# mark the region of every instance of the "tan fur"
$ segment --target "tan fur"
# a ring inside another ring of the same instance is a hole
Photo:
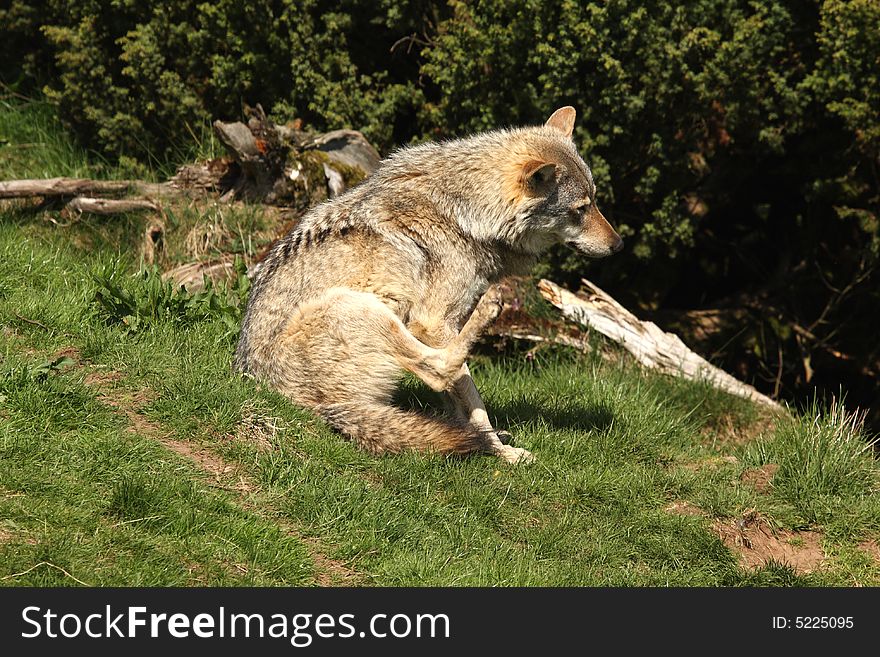
[[[512,462],[531,460],[528,451],[502,444],[490,421],[465,363],[470,349],[500,310],[500,295],[492,284],[509,274],[526,273],[540,253],[554,243],[568,242],[599,258],[619,248],[622,242],[595,206],[595,189],[590,172],[570,141],[575,110],[562,107],[545,126],[486,133],[462,140],[401,150],[385,161],[372,177],[346,194],[312,209],[293,230],[275,244],[255,275],[236,355],[236,367],[265,381],[299,404],[313,410],[362,447],[376,454],[411,449],[453,454],[484,450]],[[447,397],[455,419],[440,419],[394,408],[390,402],[400,375],[405,369]]]
[[[576,116],[576,112],[574,108],[570,106],[565,106],[555,111],[547,121],[545,125],[555,129],[568,138],[572,137]]]
[[[516,164],[507,170],[502,180],[502,197],[505,205],[509,207],[517,207],[525,200],[526,194],[526,189],[523,184],[524,178],[523,171],[529,164],[525,162],[521,164]]]

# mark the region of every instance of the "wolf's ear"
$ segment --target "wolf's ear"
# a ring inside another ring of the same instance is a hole
[[[550,117],[545,124],[546,127],[551,127],[569,138],[572,137],[576,116],[576,112],[574,108],[570,106],[565,106],[556,110]]]
[[[522,180],[527,191],[533,194],[540,194],[547,193],[556,183],[556,164],[539,161],[530,161],[525,164],[522,171]]]

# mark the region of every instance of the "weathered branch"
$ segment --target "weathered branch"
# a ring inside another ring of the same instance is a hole
[[[65,209],[75,213],[86,213],[107,215],[138,211],[157,211],[158,207],[153,201],[146,199],[104,199],[88,197],[76,197],[66,204]]]
[[[513,329],[503,329],[498,331],[493,332],[493,335],[543,344],[556,344],[575,348],[587,352],[592,351],[592,347],[587,340],[561,334],[545,336],[525,331],[520,331]]]
[[[25,198],[38,196],[47,197],[72,197],[84,195],[107,194],[116,195],[129,193],[136,184],[129,181],[107,181],[71,178],[54,178],[42,180],[35,179],[0,181],[0,199]]]
[[[93,198],[108,196],[115,198],[136,195],[143,201],[147,201],[182,195],[183,189],[173,181],[164,183],[152,183],[134,180],[114,181],[74,178],[59,177],[50,179],[28,179],[5,181],[0,181],[0,199],[17,199],[38,197],[63,199],[68,198],[74,199],[78,197]]]
[[[587,290],[587,297],[583,298],[547,280],[541,280],[538,285],[541,295],[559,309],[567,319],[586,325],[620,344],[642,364],[672,375],[692,380],[704,381],[731,394],[780,410],[785,410],[780,404],[711,364],[686,346],[677,335],[665,332],[652,322],[641,321],[600,288],[587,280],[581,281]]]

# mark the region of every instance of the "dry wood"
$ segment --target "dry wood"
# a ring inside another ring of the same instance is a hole
[[[361,169],[364,173],[369,174],[379,167],[380,159],[379,152],[369,143],[361,132],[353,130],[341,129],[318,135],[302,144],[301,149],[315,148],[326,153],[331,160],[348,167]]]
[[[559,309],[566,318],[591,328],[620,344],[646,367],[658,369],[669,374],[693,380],[705,381],[727,392],[768,406],[778,410],[785,410],[780,404],[711,364],[686,346],[677,335],[665,332],[652,322],[641,321],[596,285],[584,279],[582,283],[588,292],[586,298],[578,296],[548,280],[541,280],[538,285],[541,295]]]
[[[249,118],[247,123],[227,123],[217,120],[213,125],[215,134],[241,169],[241,177],[224,193],[224,199],[235,198],[287,206],[312,205],[326,198],[332,198],[343,192],[351,182],[356,182],[374,171],[378,166],[380,159],[379,154],[360,132],[352,130],[339,130],[317,135],[304,132],[297,127],[279,126],[267,116],[260,105],[248,109]],[[307,160],[320,166],[308,166]]]
[[[66,204],[65,208],[74,213],[86,213],[107,215],[138,211],[155,211],[159,208],[153,201],[146,199],[106,199],[87,197],[76,197]]]
[[[207,193],[218,192],[222,194],[230,188],[238,173],[229,158],[216,158],[210,160],[184,165],[178,168],[175,174],[167,183],[174,188],[201,191]]]
[[[178,197],[191,197],[202,194],[216,194],[222,201],[243,200],[285,207],[301,212],[321,201],[338,195],[370,174],[379,164],[379,154],[360,132],[349,130],[338,130],[322,134],[302,132],[296,123],[292,127],[275,125],[259,105],[248,110],[250,117],[246,123],[214,121],[214,129],[218,138],[226,147],[231,156],[183,166],[168,182],[154,183],[134,180],[112,181],[72,178],[37,179],[0,181],[0,200],[43,197],[45,206],[58,207],[66,201],[68,210],[76,213],[112,214],[133,211],[156,211],[160,202]]]
[[[582,351],[592,351],[592,347],[587,340],[561,334],[550,336],[545,336],[525,331],[521,331],[514,329],[503,329],[492,333],[494,335],[543,344],[555,344],[577,348]]]
[[[166,280],[172,280],[176,287],[183,286],[190,292],[194,292],[204,288],[204,282],[205,276],[214,283],[231,280],[235,274],[234,261],[234,256],[230,254],[215,259],[185,263],[166,272],[161,276]]]
[[[56,197],[102,194],[110,194],[115,195],[128,193],[135,184],[129,181],[103,181],[87,179],[69,178],[54,178],[42,180],[35,179],[0,181],[0,198],[6,199],[13,198],[24,198],[37,196]]]
[[[48,179],[28,179],[5,181],[0,181],[0,199],[10,199],[40,197],[51,198],[65,198],[106,196],[115,197],[138,195],[142,201],[180,195],[183,189],[171,182],[163,183],[152,183],[135,180],[114,181],[60,177]]]

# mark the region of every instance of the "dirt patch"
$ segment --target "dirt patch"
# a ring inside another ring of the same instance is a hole
[[[307,545],[315,568],[315,577],[317,585],[322,587],[339,586],[353,586],[361,583],[363,579],[361,575],[349,567],[342,561],[328,557],[325,553],[325,546],[317,539],[313,537],[305,537],[301,536],[297,537]]]
[[[739,460],[737,457],[730,455],[724,456],[715,456],[695,461],[681,463],[680,467],[691,472],[698,472],[707,469],[716,469],[726,464],[738,464]]]
[[[858,544],[858,548],[867,554],[876,564],[880,565],[880,546],[875,540],[871,539],[862,542]]]
[[[668,505],[664,509],[664,511],[677,515],[688,516],[701,516],[705,515],[704,511],[697,506],[687,501],[681,500],[677,500]]]
[[[128,431],[144,437],[162,440],[160,436],[161,430],[160,426],[139,413],[135,409],[142,406],[151,401],[152,397],[147,391],[122,391],[105,389],[102,393],[98,395],[98,399],[126,417],[129,424]]]
[[[213,475],[215,479],[225,490],[230,490],[238,495],[238,504],[242,508],[259,516],[271,520],[287,534],[305,545],[313,562],[315,580],[318,586],[350,586],[359,583],[362,579],[361,575],[347,566],[344,562],[332,558],[327,555],[325,546],[315,537],[306,536],[297,528],[291,524],[268,513],[266,509],[247,498],[259,492],[259,486],[238,472],[236,467],[227,463],[221,458],[205,449],[195,447],[184,442],[160,437],[160,442],[169,449],[193,461],[203,470]]]
[[[772,561],[788,564],[799,574],[814,572],[822,566],[826,556],[821,544],[822,534],[813,531],[797,532],[782,529],[774,530],[765,520],[755,513],[749,513],[738,520],[732,519],[717,520],[713,524],[713,528],[725,545],[737,555],[742,566],[749,569],[757,569]]]
[[[55,359],[63,358],[66,357],[71,359],[76,363],[80,363],[81,357],[80,350],[75,347],[71,346],[63,349],[57,352],[54,356]]]
[[[110,370],[105,371],[101,370],[95,370],[88,373],[85,377],[83,382],[86,386],[101,388],[110,387],[119,381],[125,378],[123,374]]]
[[[106,388],[99,396],[100,400],[124,415],[129,424],[128,431],[139,436],[155,440],[171,451],[193,462],[201,469],[211,474],[222,487],[246,494],[253,492],[254,486],[250,485],[244,477],[236,474],[237,468],[207,449],[188,442],[170,438],[163,431],[160,425],[134,410],[151,401],[153,397],[149,390],[141,390],[132,392],[107,390],[106,386],[123,377],[117,372],[102,372],[93,379],[93,385]]]
[[[726,447],[736,447],[753,441],[762,435],[772,432],[779,417],[771,414],[765,414],[754,421],[745,423],[737,422],[734,417],[726,415],[719,418],[717,422],[701,430],[702,441],[703,445],[711,445],[717,448]]]
[[[156,439],[169,450],[192,461],[201,469],[211,474],[222,487],[246,494],[254,493],[255,487],[244,476],[237,473],[237,468],[207,449],[198,447],[186,442],[159,436],[148,436]]]
[[[765,494],[771,489],[773,477],[778,469],[778,465],[774,463],[770,463],[758,468],[753,468],[747,469],[742,473],[741,478],[742,482],[752,486],[758,493]]]
[[[11,530],[0,526],[0,545],[15,542],[22,542],[28,545],[37,545],[38,541],[30,536],[23,536],[21,532]]]

